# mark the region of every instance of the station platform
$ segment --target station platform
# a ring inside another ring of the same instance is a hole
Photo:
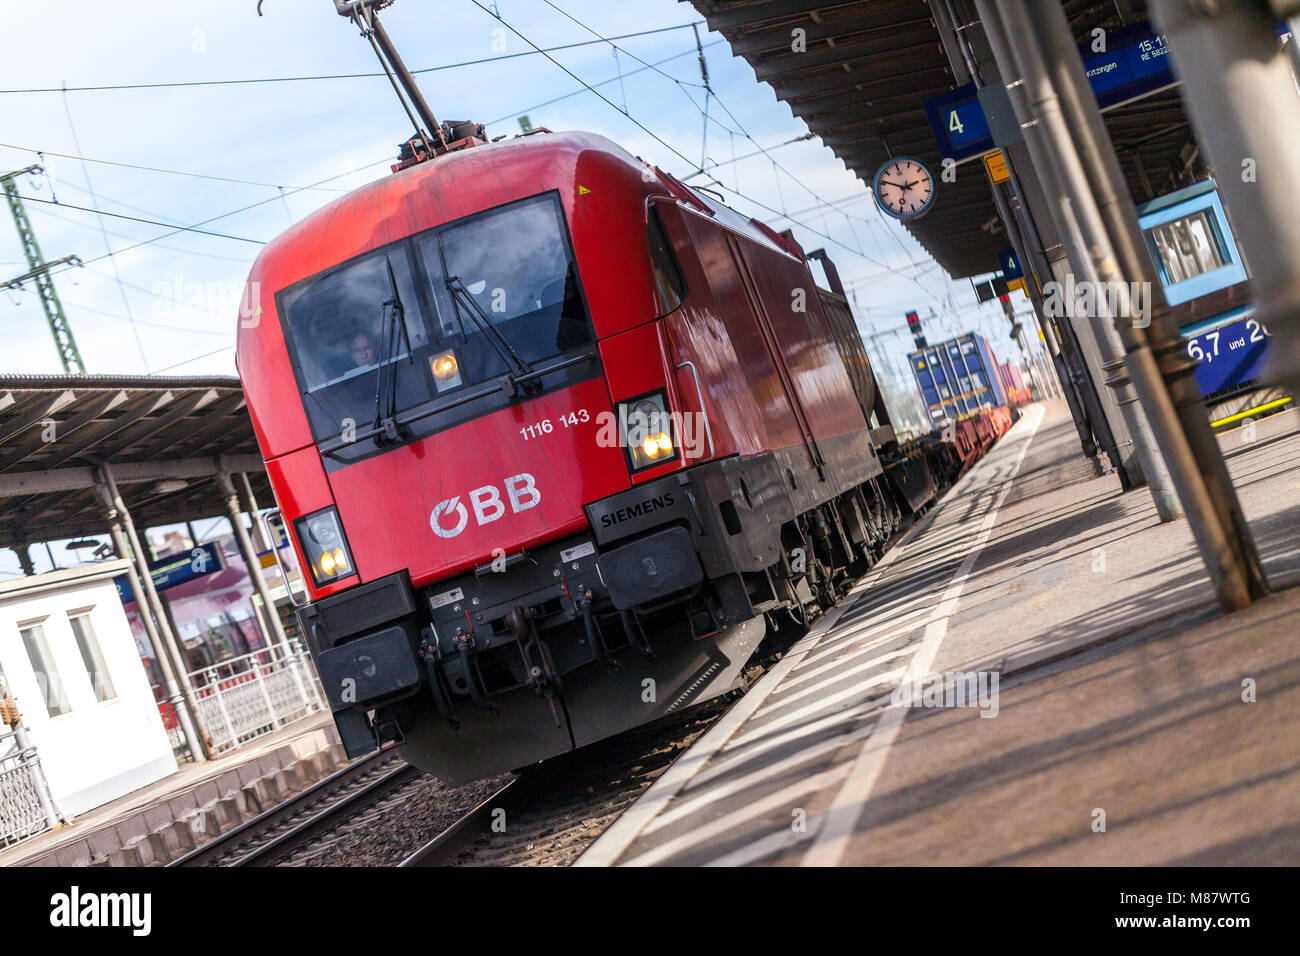
[[[341,767],[346,760],[330,713],[322,711],[262,736],[215,760],[182,764],[176,773],[79,816],[67,825],[0,851],[0,866],[161,866],[287,798]]]
[[[1300,420],[1292,410],[1218,436],[1275,593],[1239,615],[1220,615],[1185,519],[1161,525],[1145,488],[1124,494],[1114,473],[1100,473],[1079,454],[1077,435],[1063,404],[1031,405],[1011,430],[882,561],[586,851],[577,865],[1261,864],[1300,860],[1300,769],[1293,738],[1300,711],[1300,529]]]

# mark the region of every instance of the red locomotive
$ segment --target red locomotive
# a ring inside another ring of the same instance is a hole
[[[239,332],[238,366],[269,474],[310,584],[311,601],[299,613],[349,754],[397,739],[411,760],[448,780],[476,776],[541,760],[731,689],[765,632],[764,616],[833,601],[838,580],[870,563],[899,525],[899,501],[885,480],[869,424],[877,399],[869,363],[842,299],[818,289],[797,244],[632,157],[599,135],[541,133],[491,145],[463,136],[459,147],[356,191],[301,222],[267,246],[249,276],[262,318]]]
[[[635,158],[599,135],[541,131],[488,145],[480,125],[436,123],[366,0],[335,0],[387,60],[433,137],[417,128],[392,176],[354,191],[294,226],[263,249],[248,278],[257,318],[240,327],[237,362],[263,457],[311,596],[298,613],[346,750],[352,757],[396,740],[408,760],[451,782],[536,763],[740,686],[745,666],[767,634],[792,635],[878,557],[907,514],[925,508],[958,458],[945,443],[898,448],[863,345],[842,294],[818,289],[798,243]]]

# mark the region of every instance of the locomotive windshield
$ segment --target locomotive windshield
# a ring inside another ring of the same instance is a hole
[[[403,407],[427,399],[431,394],[412,353],[428,344],[428,336],[417,305],[419,297],[407,251],[397,248],[370,254],[289,290],[282,298],[282,312],[297,348],[297,365],[309,419],[318,438],[366,427],[376,416],[379,365],[386,356],[395,366],[398,404]],[[393,299],[390,265],[406,329],[398,328],[390,303]]]
[[[319,442],[352,432],[361,439],[386,416],[423,405],[457,405],[474,386],[531,373],[534,365],[591,343],[594,337],[557,195],[550,193],[502,206],[419,234],[364,255],[280,293],[280,311],[313,433]]]
[[[444,279],[435,283],[441,334],[446,340],[462,337],[476,326],[447,285],[458,281],[478,305],[480,311],[524,362],[533,362],[591,342],[591,330],[577,285],[576,267],[565,239],[558,204],[552,195],[525,200],[449,226],[419,238],[422,260],[430,276]],[[466,358],[472,380],[505,371],[502,358],[482,342]],[[484,366],[477,376],[476,365]]]

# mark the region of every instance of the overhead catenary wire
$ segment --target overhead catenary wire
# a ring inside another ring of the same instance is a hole
[[[0,95],[49,93],[114,91],[248,85],[268,83],[277,83],[378,78],[383,77],[384,73],[363,73],[329,74],[211,80],[173,81],[149,83],[119,84],[33,88],[0,89]],[[412,74],[416,75],[497,62],[540,53],[555,52],[593,45],[604,41],[592,40],[515,53],[476,59],[411,70]],[[630,39],[689,28],[703,21],[693,21],[687,23],[624,34],[613,39]]]
[[[888,264],[864,255],[861,251],[815,229],[783,212],[779,212],[730,187],[710,176],[711,180],[719,186],[828,241],[883,268],[892,270]],[[713,97],[742,135],[751,141],[771,162],[774,168],[784,173],[794,182],[820,202],[825,202],[822,197],[774,159],[768,153],[743,126],[722,100],[716,93]],[[590,33],[646,66],[646,61],[616,45],[611,38],[607,38],[591,27],[550,0],[542,0],[549,6]],[[694,165],[689,159],[642,124],[629,114],[624,114],[636,125],[675,155],[687,163],[688,167]],[[614,104],[553,58],[547,55],[549,60],[585,86],[608,104],[617,109]],[[922,285],[914,277],[902,276],[915,284],[926,294],[942,305],[942,300],[931,290]],[[536,45],[503,18],[497,17],[501,22],[527,43],[537,49]],[[655,71],[680,84],[679,80],[657,70]],[[470,1],[487,12],[479,0]]]
[[[214,356],[221,353],[236,348],[235,343],[232,343],[180,362],[165,367],[154,371],[152,374],[156,375],[179,368],[197,361]]]
[[[0,147],[83,162],[180,176],[220,182],[269,188],[314,189],[332,192],[341,192],[346,190],[312,186],[296,187],[285,187],[278,184],[171,169],[97,158],[48,150],[39,150],[33,147],[4,143],[0,143]]]
[[[36,202],[58,207],[92,213],[98,216],[108,216],[113,218],[166,227],[174,224],[145,218],[116,213],[64,202],[57,202],[24,195],[24,201]],[[262,240],[252,239],[198,228],[194,226],[175,226],[177,232],[190,232],[208,236],[261,245],[266,243]],[[126,250],[113,250],[98,259],[106,258]],[[97,258],[85,262],[99,261]],[[279,197],[273,197],[269,202]]]
[[[184,232],[196,232],[200,234],[204,232],[199,227],[230,217],[279,200],[281,196],[277,195],[238,208],[191,225],[173,228],[168,232],[113,251],[111,254],[118,254],[156,242]],[[369,163],[362,166],[323,178],[312,185],[317,185],[347,177],[379,165],[388,165],[392,161],[386,158]],[[108,257],[105,255],[83,260],[82,265],[89,265]],[[73,267],[65,267],[59,270],[51,270],[51,275],[56,275]],[[291,190],[285,195],[293,195],[297,190]],[[259,240],[245,240],[247,241],[261,244]]]
[[[251,204],[202,222],[184,226],[159,221],[140,218],[122,216],[118,218],[133,219],[140,222],[152,225],[172,227],[174,231],[153,238],[144,240],[126,248],[134,248],[140,246],[158,242],[170,235],[176,235],[186,232],[190,232],[196,235],[208,235],[209,231],[197,228],[205,224],[235,215],[279,198],[279,191],[277,188],[277,195],[263,202],[255,203]],[[619,65],[619,75],[600,83],[590,84],[583,80],[575,74],[565,68],[551,57],[546,57],[555,65],[562,69],[582,85],[582,89],[573,92],[564,96],[558,97],[548,101],[535,107],[529,107],[528,110],[534,110],[568,98],[574,96],[581,95],[586,92],[596,92],[593,86],[600,86],[609,83],[618,83],[622,77],[631,76],[633,73],[640,72],[645,69],[653,69],[655,66],[692,53],[698,53],[698,50],[687,50],[682,53],[659,60],[655,61],[653,66],[648,64],[643,66],[640,70],[633,70],[623,71],[621,62]],[[897,274],[906,278],[901,269],[896,269],[868,255],[864,254],[861,248],[855,249],[851,246],[845,244],[823,232],[811,228],[791,217],[799,216],[806,212],[816,211],[822,208],[823,205],[829,205],[833,208],[837,208],[835,203],[826,203],[818,197],[819,205],[810,208],[806,210],[797,210],[782,218],[787,218],[794,224],[808,230],[810,232],[828,239],[831,242],[866,260],[882,267],[888,273]],[[611,101],[602,96],[600,96],[607,104],[623,113],[626,117],[662,146],[686,163],[693,169],[696,165],[694,161],[687,158],[684,154],[677,150],[647,127],[636,121],[635,118],[627,114],[625,109],[621,109]],[[574,47],[585,46],[601,43],[610,43],[611,46],[615,46],[615,53],[617,56],[618,48],[610,41],[616,39],[622,39],[635,36],[641,36],[651,33],[660,33],[673,28],[665,28],[661,30],[643,31],[633,34],[627,34],[617,37],[605,38],[597,34],[598,39],[582,43],[568,44],[558,47],[546,48],[549,50],[558,50],[569,49]],[[758,201],[747,195],[739,189],[738,180],[734,189],[733,189],[721,183],[717,183],[718,186],[732,193],[740,198],[777,215],[782,215],[770,207]],[[536,48],[535,50],[520,54],[511,54],[510,56],[486,58],[480,61],[470,61],[464,64],[450,64],[444,67],[440,67],[435,69],[443,69],[458,65],[468,65],[478,62],[488,62],[505,59],[515,56],[531,55],[544,52],[541,48]],[[357,170],[353,170],[335,177],[329,177],[319,182],[323,183],[346,176],[368,168],[391,162],[387,159],[383,159],[362,167]],[[265,183],[259,183],[251,181],[242,181],[234,180],[229,177],[210,177],[219,180],[229,179],[233,182],[240,182],[245,184],[266,187],[271,187],[275,184]],[[773,162],[773,165],[778,167],[798,183],[803,188],[809,191],[810,195],[817,196],[815,192],[802,183],[800,183],[796,177],[777,163]],[[675,78],[661,70],[654,70],[661,73],[680,86],[683,84],[691,86],[698,86],[698,84],[691,83]],[[169,170],[146,167],[140,167],[150,171],[178,173],[182,176],[187,174],[178,170]],[[227,236],[224,234],[217,234],[224,238],[239,239],[251,243],[259,243],[259,240],[253,239],[246,239],[236,236]],[[303,189],[311,189],[318,188],[318,184],[312,184],[312,185],[300,187],[293,187],[294,193]],[[729,135],[733,137],[733,153],[734,151],[734,139],[735,131],[730,129],[725,124],[717,123],[723,128],[728,130]],[[725,42],[720,40],[712,43],[703,44],[701,48],[708,48]],[[217,354],[215,353],[205,353],[205,356],[199,356],[186,362],[181,364],[188,364],[189,361],[196,361],[204,357],[208,354]],[[758,152],[751,155],[761,155],[766,154],[764,150],[760,148]],[[753,142],[753,138],[747,133],[740,133],[748,138]],[[87,261],[94,262],[106,257],[98,257]],[[639,63],[645,64],[645,61],[633,56],[632,59],[637,59]],[[691,101],[698,111],[700,108],[692,98]],[[857,198],[869,198],[869,192]],[[114,250],[113,254],[119,252],[126,251],[126,249]],[[522,40],[531,44],[526,38],[519,34]],[[428,70],[419,70],[414,72],[422,73],[430,71]],[[384,75],[376,73],[371,75],[378,77]],[[920,265],[917,263],[909,263],[909,266]],[[715,168],[719,165],[724,164],[715,164],[710,168]],[[677,28],[682,28],[690,24],[684,24]],[[475,3],[482,9],[484,5]],[[70,206],[70,208],[78,208],[85,209],[81,207]],[[725,104],[720,104],[725,111]],[[713,121],[711,116],[706,121]],[[934,266],[927,266],[927,271]],[[129,166],[132,164],[118,164],[121,165]],[[850,222],[850,230],[853,226]],[[203,174],[196,174],[201,177]],[[506,119],[509,117],[504,117],[501,119]],[[499,122],[502,120],[496,120],[495,122]],[[513,31],[518,34],[517,30]],[[731,111],[727,111],[729,115]],[[865,219],[861,221],[869,221]]]
[[[187,249],[158,242],[154,242],[157,247],[186,256],[194,256],[248,265],[252,260],[246,256],[239,257],[223,255],[202,250]],[[37,206],[33,211],[80,228],[96,228],[90,224],[78,219],[60,214],[53,207]],[[148,210],[133,206],[120,200],[101,194],[99,196],[101,202],[107,202],[154,216],[160,215]],[[106,230],[109,235],[119,239],[135,241],[140,237],[112,230]],[[183,223],[159,218],[158,223],[170,226],[179,226]],[[63,185],[85,192],[84,188],[65,182]],[[11,263],[0,263],[5,266]]]
[[[620,37],[606,38],[550,0],[543,0],[548,6],[597,37],[596,41],[585,41],[590,43],[601,42],[608,43],[616,53],[623,53],[654,72],[674,83],[697,111],[703,116],[706,144],[707,142],[707,128],[709,121],[731,133],[735,132],[720,121],[708,115],[708,104],[710,95],[716,97],[711,88],[705,59],[700,41],[697,22],[690,25],[694,32],[696,51],[700,67],[701,79],[698,83],[676,77],[658,68],[658,64],[652,64],[612,42]],[[705,106],[701,108],[686,86],[697,88],[705,91]]]
[[[382,159],[362,166],[355,169],[351,170],[325,178],[309,185],[295,188],[267,199],[241,207],[237,209],[202,221],[191,225],[174,227],[171,231],[149,239],[119,249],[113,250],[109,253],[105,255],[88,259],[84,261],[83,265],[89,265],[108,257],[110,255],[115,255],[142,246],[150,244],[183,232],[188,232],[203,235],[212,235],[224,238],[238,240],[256,244],[265,244],[258,240],[212,232],[199,227],[252,209],[276,200],[281,198],[282,195],[291,195],[294,193],[320,186],[325,183],[330,182],[379,165],[387,165],[392,160]],[[597,96],[616,109],[619,109],[614,104],[592,88],[592,86],[554,60],[554,58],[549,56],[549,50],[544,50],[534,44],[512,27],[511,29],[532,47],[533,45],[535,51],[543,55],[554,64],[562,69],[583,86],[584,90],[579,92],[588,91],[595,92]],[[662,145],[684,160],[689,164],[689,160],[660,138],[629,115],[628,118],[649,135]],[[155,374],[185,365],[219,353],[226,349],[218,349],[174,365],[169,366],[165,369],[155,370]],[[112,216],[126,220],[138,221],[161,226],[168,226],[169,224],[141,218],[122,215],[123,214],[105,213],[103,214]],[[554,49],[567,49],[576,46],[581,46],[590,45],[594,43],[600,43],[607,42],[603,37],[601,39],[580,44],[568,44]],[[664,29],[650,31],[644,31],[640,33],[627,35],[632,36],[646,35],[648,33],[666,32]],[[79,209],[86,211],[96,211],[64,203],[59,203],[58,205]],[[549,105],[550,102],[554,102],[568,97],[564,96],[540,105]],[[38,200],[46,203],[50,205],[57,205],[47,200]],[[523,112],[526,112],[540,107],[530,107]],[[680,54],[666,59],[672,59],[685,54]],[[640,72],[640,70],[630,72],[624,75],[630,75],[634,72]],[[497,57],[492,59],[504,59],[507,57]],[[487,9],[480,4],[476,3],[482,9]],[[426,70],[412,72],[429,72]],[[67,271],[66,267],[65,269],[57,271]],[[516,56],[521,54],[515,54],[511,56]],[[380,76],[383,74],[374,74]],[[690,26],[688,24],[682,26]],[[617,81],[616,77],[613,81]],[[233,345],[228,347],[233,348]]]
[[[734,142],[732,159],[720,161],[711,161],[709,165],[683,177],[683,181],[687,181],[701,175],[709,174],[713,170],[764,154],[764,148],[738,156],[734,156]],[[769,151],[786,146],[808,141],[816,137],[814,133],[809,132],[765,148]]]
[[[487,121],[485,126],[492,126],[518,115],[525,114],[586,93],[593,87],[602,87],[619,81],[620,77],[616,76],[589,84],[584,83],[582,88],[522,109],[505,116]],[[649,70],[668,62],[690,55],[695,50],[691,49],[665,57],[633,70],[623,71],[620,75],[625,78]],[[715,40],[703,45],[705,49],[725,43],[725,40]]]
[[[164,239],[187,232],[203,235],[206,232],[198,227],[245,212],[274,201],[280,195],[255,202],[216,216],[188,225],[176,225],[171,223],[153,222],[157,225],[175,225],[172,231],[144,240],[139,241],[119,249],[113,250],[113,254],[119,253],[159,242]],[[344,172],[327,177],[308,185],[289,188],[281,195],[290,196],[302,191],[314,189],[323,184],[353,175],[381,165],[387,165],[391,163],[391,159],[385,158],[374,161]],[[593,84],[589,84],[574,76],[583,85],[583,89],[551,99],[489,122],[488,126],[508,119],[512,116],[533,111],[590,91]],[[630,76],[669,61],[689,55],[695,50],[688,50],[657,61],[650,66],[643,66],[635,70],[628,71],[623,75]],[[83,260],[83,265],[88,265],[108,257],[104,255]],[[602,86],[617,81],[617,76],[599,82],[593,85]],[[725,42],[718,40],[703,45],[705,49]],[[53,275],[73,267],[66,267],[59,270],[51,271]],[[630,36],[646,35],[642,33],[625,35]],[[135,208],[123,203],[118,203],[129,208]],[[605,42],[602,39],[590,43]],[[663,32],[662,29],[648,32]],[[238,237],[222,236],[226,238],[240,238]],[[257,240],[246,240],[250,242],[260,242]],[[50,205],[55,205],[47,201],[43,201]],[[69,205],[60,202],[58,205]],[[141,222],[149,222],[142,219]]]
[[[168,331],[190,334],[229,336],[234,334],[233,330],[209,328],[209,329],[179,326],[139,319],[133,319],[90,306],[74,302],[68,301],[67,304],[81,310],[90,312],[108,318],[134,322],[141,325]]]
[[[75,204],[50,201],[50,200],[33,199],[33,201],[42,203],[50,207],[62,205],[71,210],[82,212],[91,212],[97,217],[108,216],[126,221],[132,221],[169,228],[168,232],[115,249],[110,246],[107,252],[103,255],[87,259],[83,264],[88,265],[119,254],[132,249],[156,243],[171,236],[187,233],[246,242],[259,245],[264,244],[259,240],[218,232],[214,230],[207,230],[200,228],[204,225],[250,210],[279,198],[283,203],[286,196],[300,191],[319,188],[322,184],[354,174],[379,165],[385,165],[390,161],[386,159],[379,160],[334,176],[327,177],[314,183],[303,186],[296,186],[287,191],[276,184],[246,180],[241,180],[234,177],[223,177],[194,173],[188,171],[168,169],[163,167],[154,167],[108,160],[99,160],[92,157],[84,156],[78,145],[76,154],[68,153],[50,154],[87,162],[97,162],[107,165],[114,165],[129,168],[137,168],[144,171],[166,174],[173,174],[217,181],[224,181],[244,185],[250,185],[277,189],[277,195],[266,200],[246,205],[214,217],[196,223],[185,225],[137,216],[131,216],[120,213],[107,212],[98,208],[98,197],[88,190],[87,191],[92,197],[92,201],[97,204],[93,207],[82,206]],[[683,28],[690,25],[686,24],[676,28],[664,28],[628,34],[621,38],[667,32],[669,30]],[[168,367],[174,368],[219,353],[225,349],[219,349]],[[605,42],[604,38],[581,43],[567,44],[556,49],[567,49],[580,46],[586,46]],[[589,89],[589,85],[576,76],[573,77],[583,84],[584,90]],[[26,150],[28,148],[9,144],[2,144],[14,148]],[[452,64],[438,69],[446,68],[457,65],[470,65],[466,64]],[[510,57],[494,57],[489,60],[505,59]],[[677,58],[674,56],[666,58],[663,62]],[[131,284],[133,288],[145,290],[141,287]],[[56,272],[67,271],[70,267],[66,267]],[[626,75],[642,71],[638,70],[630,71]],[[65,217],[57,216],[66,221],[73,222]],[[131,238],[114,233],[122,238]],[[101,232],[107,232],[103,228],[101,223]],[[119,319],[125,317],[119,316],[111,316]],[[429,70],[420,70],[419,72],[429,72]],[[524,54],[514,54],[511,56],[526,55]],[[543,52],[539,49],[534,52]],[[106,315],[112,315],[109,313],[102,313]],[[715,44],[707,44],[711,46]],[[559,97],[563,99],[567,97]]]
[[[629,113],[625,113],[613,102],[525,36],[516,28],[503,18],[496,15],[479,0],[469,0],[484,12],[498,20],[526,43],[542,54],[554,65],[595,95],[609,106],[623,115],[646,134],[687,164],[692,165],[691,161],[683,154],[652,131]]]
[[[202,221],[194,224],[185,226],[142,219],[135,220],[163,226],[176,226],[171,232],[137,242],[129,246],[114,250],[114,254],[154,243],[184,232],[189,232],[202,235],[208,233],[198,227],[250,210],[274,201],[276,197],[259,201]],[[377,166],[390,164],[391,160],[386,158],[368,163],[354,169],[319,180],[315,183],[304,186],[292,187],[280,194],[281,198],[306,190],[316,189],[322,184],[362,172]],[[511,116],[533,111],[591,90],[591,85],[574,76],[583,85],[583,89],[513,112]],[[656,65],[691,54],[692,49],[656,61]],[[83,265],[88,265],[101,260],[108,256],[100,256],[84,260]],[[629,76],[653,67],[644,66],[627,72],[623,75]],[[599,82],[593,85],[599,86],[618,81],[616,76]],[[487,125],[493,125],[511,117],[507,116],[490,121]],[[720,40],[704,45],[706,49],[723,42]],[[43,202],[49,205],[57,205],[47,200],[32,200]],[[224,238],[238,239],[242,237],[228,236],[217,234]],[[119,201],[112,200],[128,208],[135,208]],[[64,203],[57,203],[72,208],[82,208]],[[260,240],[244,240],[249,242],[262,244]],[[66,267],[53,273],[64,271],[72,267]],[[630,34],[626,36],[636,36],[645,34]],[[118,218],[132,218],[118,215]],[[605,42],[597,40],[591,43]],[[105,215],[115,215],[110,212]]]
[[[708,111],[710,100],[713,94],[709,78],[706,59],[701,42],[698,28],[693,26],[695,40],[701,77],[701,81],[705,91],[705,101],[702,113],[703,117],[700,170],[703,170],[707,157],[707,138],[709,118]],[[618,48],[616,45],[614,48],[617,55]]]
[[[216,317],[228,320],[232,317],[231,313],[223,312],[191,305],[189,311],[203,312]],[[132,289],[153,296],[158,295],[159,291],[156,287],[151,289],[125,280],[121,280],[124,285]],[[112,278],[94,268],[88,267],[85,270],[102,278],[110,279]],[[169,289],[175,289],[171,284],[166,284]]]
[[[294,193],[317,188],[323,184],[329,182],[381,165],[386,165],[391,161],[387,159],[381,159],[342,173],[327,177],[314,183],[304,186],[297,186],[285,191],[283,187],[277,187],[277,196],[264,200],[246,205],[214,217],[189,225],[181,225],[141,217],[125,216],[127,215],[108,212],[103,212],[103,214],[128,221],[133,221],[166,227],[172,227],[169,232],[137,242],[127,246],[117,249],[111,249],[106,255],[91,258],[84,261],[83,265],[90,265],[94,263],[129,250],[156,243],[171,236],[178,235],[184,233],[190,233],[198,235],[207,235],[217,237],[244,241],[254,244],[265,244],[258,240],[252,239],[201,229],[201,226],[259,207],[273,201],[279,197],[283,203],[285,197]],[[582,80],[580,77],[573,76],[583,87],[583,89],[567,95],[559,97],[538,106],[526,108],[523,112],[536,109],[554,102],[568,98],[574,95],[578,95],[591,89],[591,85]],[[154,374],[184,365],[222,352],[225,349],[218,349],[190,359],[184,362],[169,366],[165,369],[156,370]],[[73,209],[80,211],[94,212],[98,214],[102,211],[95,209],[91,209],[73,204],[52,202],[48,200],[33,200],[44,203],[49,206],[61,205]],[[675,54],[656,62],[656,64],[667,62],[688,54],[693,51],[687,51],[680,54]],[[602,43],[607,42],[603,39],[599,39],[588,43],[578,44],[569,44],[559,49],[565,49],[577,46],[590,45],[594,43]],[[159,168],[137,167],[143,169],[147,169],[148,171],[178,173],[185,175],[182,171],[170,170]],[[635,70],[629,71],[623,75],[631,75],[635,73],[641,72],[646,69],[652,69],[652,66],[644,66]],[[665,30],[654,30],[652,31],[643,31],[640,33],[626,35],[629,36],[636,36],[645,35],[648,33],[656,33],[665,32]],[[267,186],[273,186],[273,184],[263,183],[257,183],[250,181],[244,181],[240,184]],[[609,80],[601,81],[601,85],[611,82],[617,81],[617,76]],[[714,43],[705,44],[706,48],[722,42],[723,41],[714,41]],[[142,287],[127,283],[134,288],[146,291]],[[64,269],[58,270],[54,273],[65,271],[72,267],[65,267]],[[137,207],[130,207],[129,204],[119,203],[130,208],[139,208]],[[114,163],[114,165],[134,165],[132,164],[118,164]],[[88,157],[84,157],[88,161],[94,161]],[[70,158],[83,158],[77,155]],[[222,179],[232,179],[228,177],[219,177]],[[78,146],[78,154],[81,152]],[[14,147],[21,149],[24,147]],[[668,144],[662,143],[667,147]],[[117,202],[115,199],[110,201]],[[91,272],[97,272],[92,269]]]
[[[99,210],[97,200],[87,164],[83,162],[81,167],[96,219],[118,286],[119,292],[131,326],[132,333],[143,362],[147,374],[149,370],[149,364],[142,340],[132,314],[128,297],[124,287],[113,255],[112,244],[103,225],[103,215]],[[67,96],[65,91],[62,101],[75,148],[78,153],[82,152]],[[51,178],[51,191],[53,197],[53,179]],[[69,341],[71,341],[71,332],[69,331]]]

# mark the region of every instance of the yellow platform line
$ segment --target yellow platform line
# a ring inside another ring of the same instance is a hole
[[[1270,402],[1211,422],[1212,427],[1217,428],[1272,409],[1291,403],[1293,399],[1289,397]]]

